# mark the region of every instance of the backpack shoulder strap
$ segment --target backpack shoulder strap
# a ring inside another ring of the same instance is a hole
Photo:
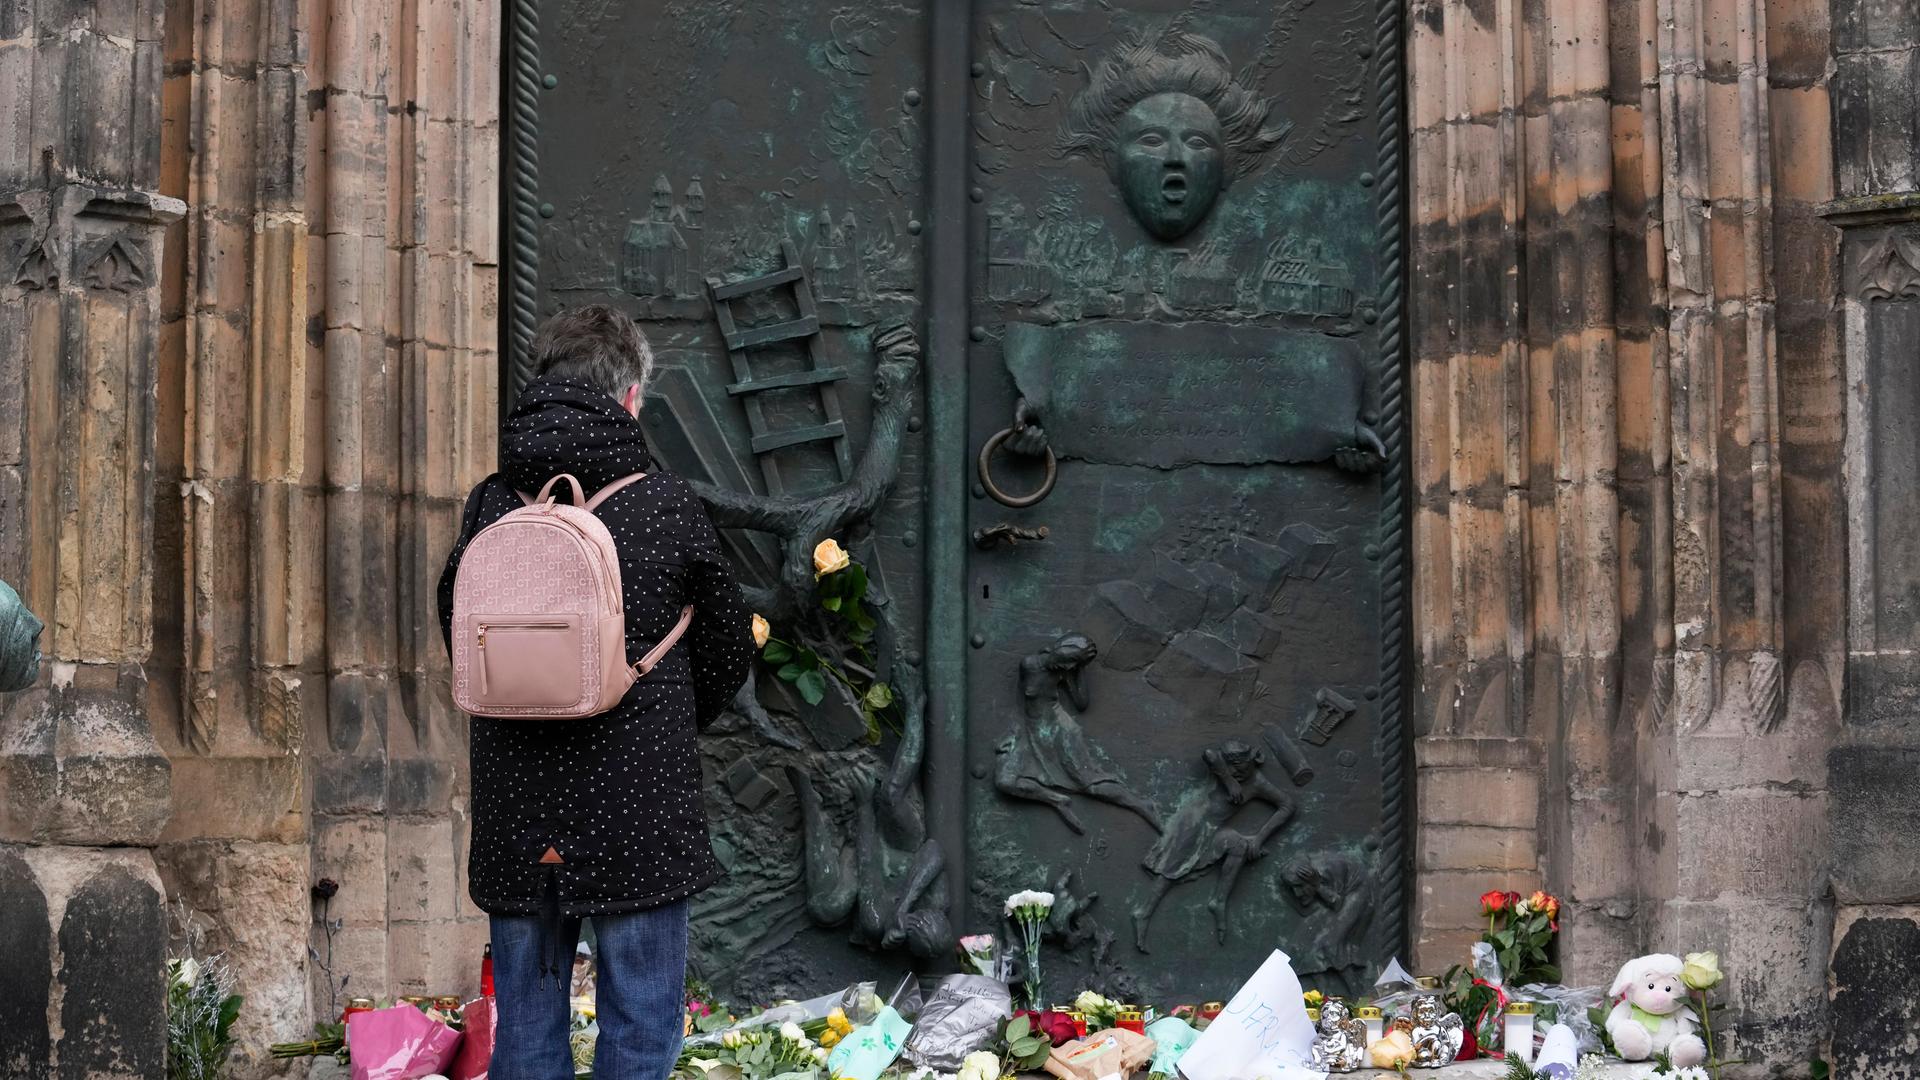
[[[672,648],[687,630],[695,610],[691,604],[683,607],[674,627],[633,666],[638,676],[645,676]]]
[[[614,494],[628,486],[646,477],[648,473],[638,472],[612,482],[593,494],[584,504],[584,508],[590,512],[596,511],[599,505]]]

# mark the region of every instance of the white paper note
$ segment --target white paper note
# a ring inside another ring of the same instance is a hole
[[[1179,1060],[1178,1071],[1189,1080],[1324,1080],[1326,1073],[1307,1064],[1316,1032],[1306,1013],[1301,984],[1285,954],[1276,949]]]

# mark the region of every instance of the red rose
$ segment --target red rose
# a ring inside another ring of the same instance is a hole
[[[1033,1029],[1046,1034],[1054,1046],[1058,1046],[1077,1037],[1077,1032],[1071,1018],[1065,1014],[1051,1011],[1040,1012],[1032,1011],[1019,1011],[1014,1014],[1015,1018],[1023,1016],[1028,1018]]]
[[[1506,910],[1510,907],[1509,895],[1496,889],[1483,894],[1480,898],[1484,915],[1492,916]]]
[[[1512,907],[1518,904],[1522,898],[1520,893],[1510,891],[1505,894],[1508,907]]]

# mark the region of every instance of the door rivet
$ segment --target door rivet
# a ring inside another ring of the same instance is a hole
[[[922,99],[921,93],[916,89],[909,89],[904,95],[905,103],[910,107],[918,106]]]
[[[983,189],[977,186],[970,189],[969,194],[971,201],[978,203],[984,201],[985,193]]]
[[[907,228],[910,234],[915,235],[919,235],[923,229],[923,223],[917,219],[910,219],[907,224]]]
[[[969,333],[972,340],[976,342],[980,342],[986,340],[988,332],[985,326],[976,324],[971,328]]]
[[[986,643],[986,638],[984,634],[980,633],[974,633],[971,638],[971,645],[976,649],[982,648]]]
[[[986,67],[982,62],[976,61],[971,64],[970,69],[972,75],[977,78],[983,76],[986,72]]]
[[[539,207],[539,214],[544,218],[551,218],[555,215],[556,210],[552,203],[542,203]]]
[[[553,89],[557,87],[559,81],[557,75],[549,73],[543,77],[542,83],[545,88],[549,89]]]

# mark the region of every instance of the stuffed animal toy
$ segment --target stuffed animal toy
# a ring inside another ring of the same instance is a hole
[[[1670,954],[1654,954],[1633,959],[1622,967],[1608,994],[1617,1000],[1604,1025],[1619,1055],[1629,1061],[1642,1061],[1664,1051],[1675,1069],[1698,1065],[1706,1059],[1706,1046],[1694,1033],[1697,1016],[1687,1004],[1689,989],[1682,980],[1683,960]]]

